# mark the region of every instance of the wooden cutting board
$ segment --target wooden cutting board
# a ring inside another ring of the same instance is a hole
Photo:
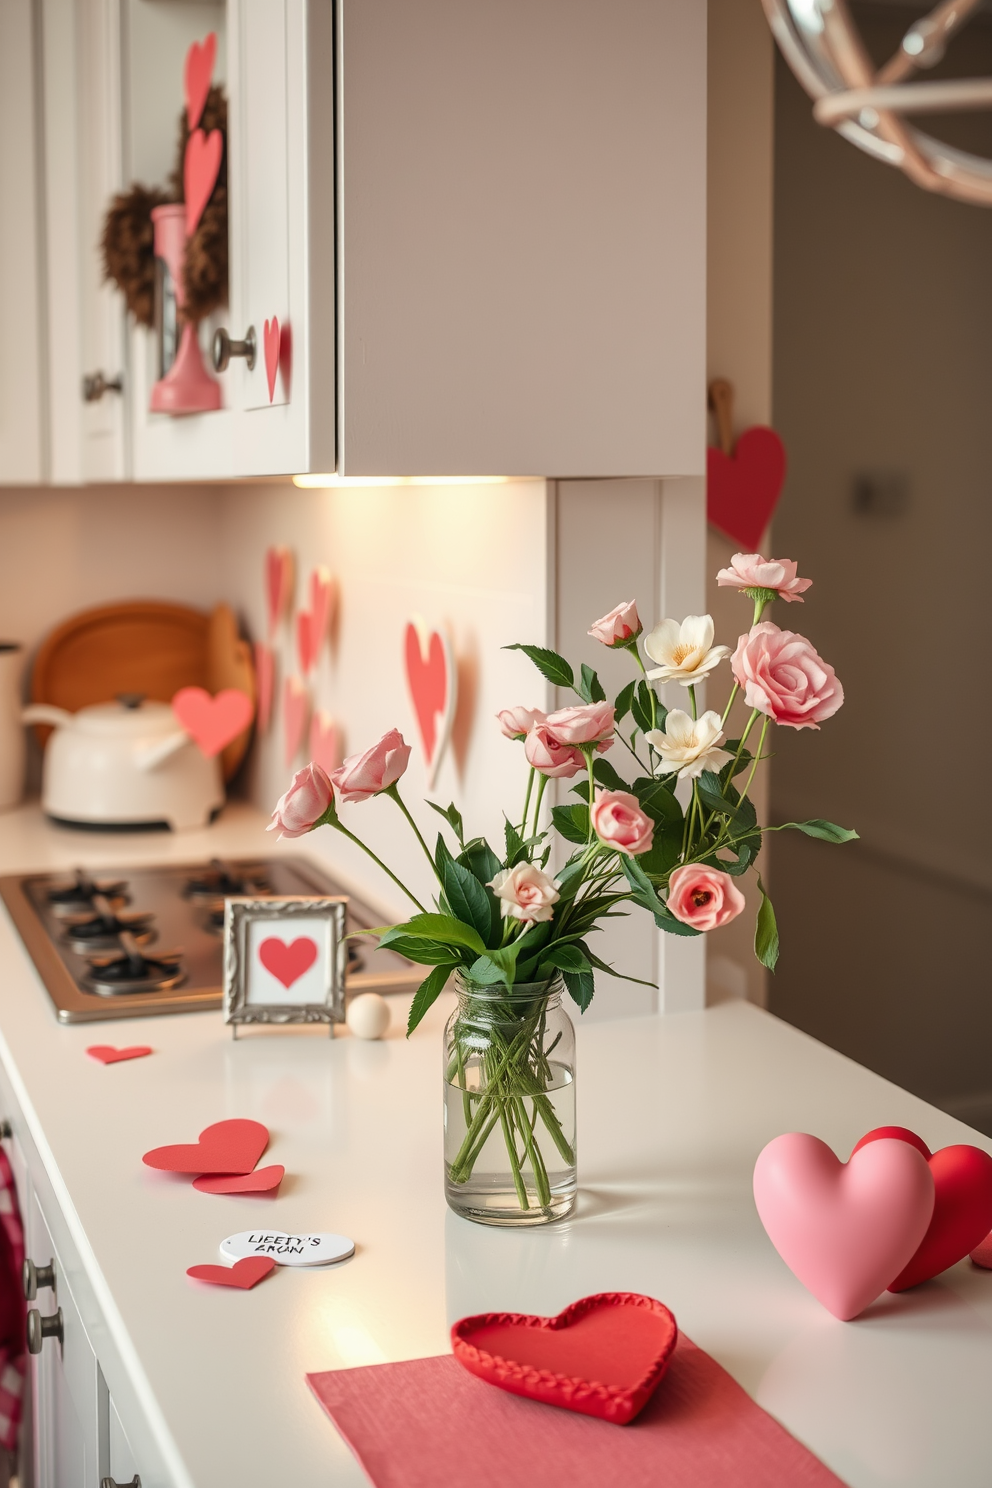
[[[210,614],[185,606],[159,601],[132,601],[86,610],[65,621],[45,638],[34,661],[31,690],[32,701],[52,704],[73,712],[84,706],[112,701],[119,693],[139,693],[151,700],[168,702],[182,686],[200,686],[213,694],[225,688],[239,688],[256,703],[256,688],[251,646],[239,637],[236,619],[230,607],[221,603]],[[251,738],[250,726],[225,749],[221,758],[225,781],[232,778],[244,756]],[[39,725],[38,735],[44,745],[52,729]]]

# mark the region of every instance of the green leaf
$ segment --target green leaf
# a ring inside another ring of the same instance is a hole
[[[486,946],[476,930],[454,917],[436,913],[423,913],[413,916],[402,924],[387,928],[380,942],[384,947],[404,935],[424,940],[434,940],[446,945],[463,947],[480,955],[486,952]]]
[[[668,933],[686,937],[692,937],[703,933],[683,923],[663,907],[660,912],[655,912],[655,921],[659,928]]]
[[[567,862],[557,875],[556,880],[560,895],[562,900],[571,899],[577,891],[584,879],[586,866],[583,861],[583,854],[577,854]]]
[[[617,724],[630,712],[637,683],[635,679],[626,685],[617,696],[615,703],[615,720]]]
[[[576,803],[552,807],[552,818],[555,828],[567,841],[579,844],[586,844],[589,836],[589,805]]]
[[[634,719],[642,733],[646,733],[657,725],[653,718],[651,705],[652,693],[645,680],[639,680],[631,706],[631,711]],[[658,720],[657,726],[661,726],[661,715],[666,712],[655,699],[655,713]]]
[[[428,799],[426,803],[448,822],[454,832],[460,846],[464,847],[464,831],[462,815],[452,802],[447,808],[443,808]]]
[[[796,829],[810,837],[838,844],[860,839],[857,831],[846,829],[824,819],[812,819],[804,822],[788,822],[770,830]]]
[[[624,780],[610,762],[602,757],[597,757],[593,764],[593,775],[596,783],[610,790],[620,790],[629,792],[631,788],[628,782]],[[575,787],[575,789],[588,788],[586,783],[586,787]]]
[[[646,777],[637,777],[631,788],[642,808],[655,822],[675,825],[681,834],[683,819],[682,809],[671,788],[664,781]]]
[[[653,914],[657,914],[662,906],[657,892],[636,858],[626,854],[620,854],[619,861],[623,872],[633,892],[632,896],[635,902]]]
[[[554,942],[546,947],[542,956],[542,963],[560,970],[580,973],[588,968],[589,964],[587,959],[577,945],[573,943]]]
[[[410,1036],[444,988],[450,975],[450,968],[446,966],[437,966],[420,985],[413,999],[408,1020],[407,1037]]]
[[[445,894],[453,915],[465,924],[472,927],[487,945],[490,938],[492,923],[490,893],[465,866],[453,860],[446,865],[444,877]]]
[[[579,694],[586,703],[592,703],[605,700],[605,692],[595,670],[583,663],[580,670],[580,680],[578,690]]]
[[[724,787],[730,781],[731,777],[743,773],[751,763],[753,757],[748,749],[743,749],[739,760],[732,759],[723,766],[719,773],[719,778]],[[740,744],[740,740],[728,740],[722,747],[735,756]]]
[[[765,890],[759,874],[758,885],[761,895],[761,900],[757,914],[754,947],[756,956],[760,963],[773,972],[779,956],[779,937],[776,919],[772,903]]]
[[[414,962],[429,965],[439,965],[446,964],[453,967],[459,963],[459,956],[447,945],[432,941],[406,936],[399,936],[389,942],[388,948]]]
[[[569,663],[554,651],[536,646],[517,643],[503,648],[523,651],[532,661],[544,677],[555,686],[575,689],[573,670]]]
[[[516,827],[505,817],[506,868],[511,868],[527,857],[527,846]]]
[[[504,981],[504,973],[488,955],[477,959],[468,970],[466,974],[469,979],[477,984],[487,986]]]
[[[435,851],[435,858],[436,870],[439,878],[443,884],[446,864],[454,860],[441,833],[438,833]]]
[[[475,838],[470,841],[456,860],[470,871],[484,886],[491,882],[502,867],[499,859],[484,838]]]
[[[564,971],[563,976],[568,992],[583,1014],[593,999],[595,988],[594,976],[590,968],[582,972]]]
[[[637,978],[620,972],[593,953],[585,943],[581,942],[580,947],[587,959],[593,967],[616,979],[620,979],[655,988],[657,984],[653,981]]]

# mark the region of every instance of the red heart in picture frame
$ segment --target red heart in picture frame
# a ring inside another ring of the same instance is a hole
[[[269,1131],[262,1123],[246,1119],[229,1119],[210,1125],[201,1132],[196,1143],[170,1145],[154,1149],[144,1154],[142,1161],[148,1166],[161,1171],[200,1174],[245,1174],[251,1172],[268,1145]]]
[[[216,56],[217,39],[216,33],[210,32],[202,43],[193,42],[187,53],[184,66],[184,93],[188,128],[191,132],[199,125],[210,88]]]
[[[288,943],[272,935],[259,944],[258,955],[262,966],[288,990],[313,966],[318,956],[318,946],[311,937],[302,936]]]
[[[184,193],[186,208],[186,229],[188,238],[193,235],[213,191],[220,169],[223,152],[223,137],[220,130],[213,130],[208,134],[198,127],[189,134],[184,159]]]
[[[679,1335],[674,1316],[662,1303],[641,1294],[613,1293],[583,1297],[553,1318],[509,1313],[480,1315],[463,1319],[453,1326],[451,1334],[454,1355],[465,1369],[489,1383],[512,1393],[621,1425],[628,1423],[643,1408],[666,1372]]]
[[[240,1259],[231,1267],[207,1264],[193,1266],[187,1269],[187,1275],[194,1279],[216,1285],[244,1289],[251,1289],[275,1269],[276,1263],[272,1256],[251,1256]]]
[[[419,617],[408,622],[405,633],[404,657],[407,681],[414,709],[428,773],[428,785],[432,788],[450,734],[455,709],[457,685],[453,654],[449,639],[437,630],[429,632]]]
[[[784,445],[775,430],[762,426],[755,426],[746,430],[738,439],[732,456],[728,456],[719,448],[707,448],[707,520],[748,552],[755,551],[777,505],[785,479],[787,462]]]
[[[238,689],[225,689],[212,697],[204,688],[188,687],[179,690],[172,699],[172,710],[177,720],[207,758],[214,758],[249,725],[254,714],[254,706],[248,695]]]
[[[280,360],[280,325],[277,317],[273,317],[264,321],[264,356],[269,398],[270,404],[273,400],[275,388],[276,377],[279,370]]]

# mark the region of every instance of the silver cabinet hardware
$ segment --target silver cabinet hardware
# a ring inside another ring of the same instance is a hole
[[[36,1298],[38,1290],[48,1287],[55,1288],[54,1262],[50,1260],[49,1265],[38,1267],[29,1259],[25,1258],[22,1269],[22,1281],[25,1300],[32,1301]]]
[[[40,1354],[45,1338],[56,1337],[61,1345],[63,1341],[63,1317],[61,1309],[49,1316],[43,1317],[37,1309],[29,1309],[27,1315],[27,1340],[29,1352],[33,1355]]]
[[[254,369],[257,347],[255,327],[250,326],[243,340],[232,340],[224,327],[215,332],[212,345],[212,358],[214,370],[219,373],[226,370],[232,357],[244,357],[249,370]]]
[[[13,1131],[10,1120],[3,1117],[0,1121],[0,1139],[10,1139],[13,1135]]]
[[[141,1483],[139,1475],[135,1474],[133,1478],[127,1483],[119,1483],[113,1478],[108,1476],[101,1479],[101,1488],[141,1488]]]
[[[94,373],[84,375],[82,381],[82,395],[85,402],[90,403],[99,401],[106,392],[123,393],[123,376],[119,373],[112,379],[107,379],[101,370]]]

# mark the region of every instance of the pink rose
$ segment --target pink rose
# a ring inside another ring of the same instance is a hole
[[[330,780],[339,792],[343,801],[348,803],[364,801],[388,788],[402,776],[407,768],[411,751],[398,730],[394,728],[382,736],[379,742],[363,753],[351,756],[331,774]]]
[[[607,614],[595,622],[587,634],[610,648],[622,646],[641,633],[642,625],[639,618],[635,600],[617,606]]]
[[[505,737],[516,740],[525,737],[534,723],[544,723],[546,716],[541,710],[532,709],[516,706],[499,712],[496,716]]]
[[[745,898],[727,873],[697,864],[691,864],[677,868],[670,876],[667,906],[675,918],[699,931],[707,931],[721,927],[736,917],[745,907]]]
[[[747,704],[773,719],[776,723],[796,728],[818,728],[820,723],[838,711],[844,700],[843,689],[832,667],[823,661],[806,638],[766,621],[754,626],[747,635],[741,636],[731,662],[734,677],[744,690]]]
[[[530,765],[549,778],[570,778],[585,769],[585,758],[579,749],[562,744],[550,732],[546,722],[533,725],[524,742],[525,755]]]
[[[717,574],[717,586],[741,589],[759,589],[774,590],[785,602],[804,602],[800,596],[810,587],[813,581],[797,577],[797,563],[791,560],[767,560],[758,554],[738,554],[733,555],[730,567],[722,569]]]
[[[296,773],[288,789],[277,803],[267,830],[278,830],[280,838],[296,838],[304,835],[313,829],[332,803],[334,798],[332,782],[320,765],[312,762]]]
[[[553,916],[553,906],[561,896],[553,880],[536,865],[525,861],[510,869],[500,871],[489,884],[501,902],[500,908],[503,917],[510,917],[526,922],[550,921]]]
[[[598,838],[606,845],[626,854],[636,855],[648,852],[652,846],[653,822],[642,810],[636,796],[627,792],[597,788],[591,814],[592,828]]]
[[[546,729],[560,744],[574,746],[593,743],[607,745],[613,741],[615,707],[603,701],[591,704],[561,709],[546,718]]]

